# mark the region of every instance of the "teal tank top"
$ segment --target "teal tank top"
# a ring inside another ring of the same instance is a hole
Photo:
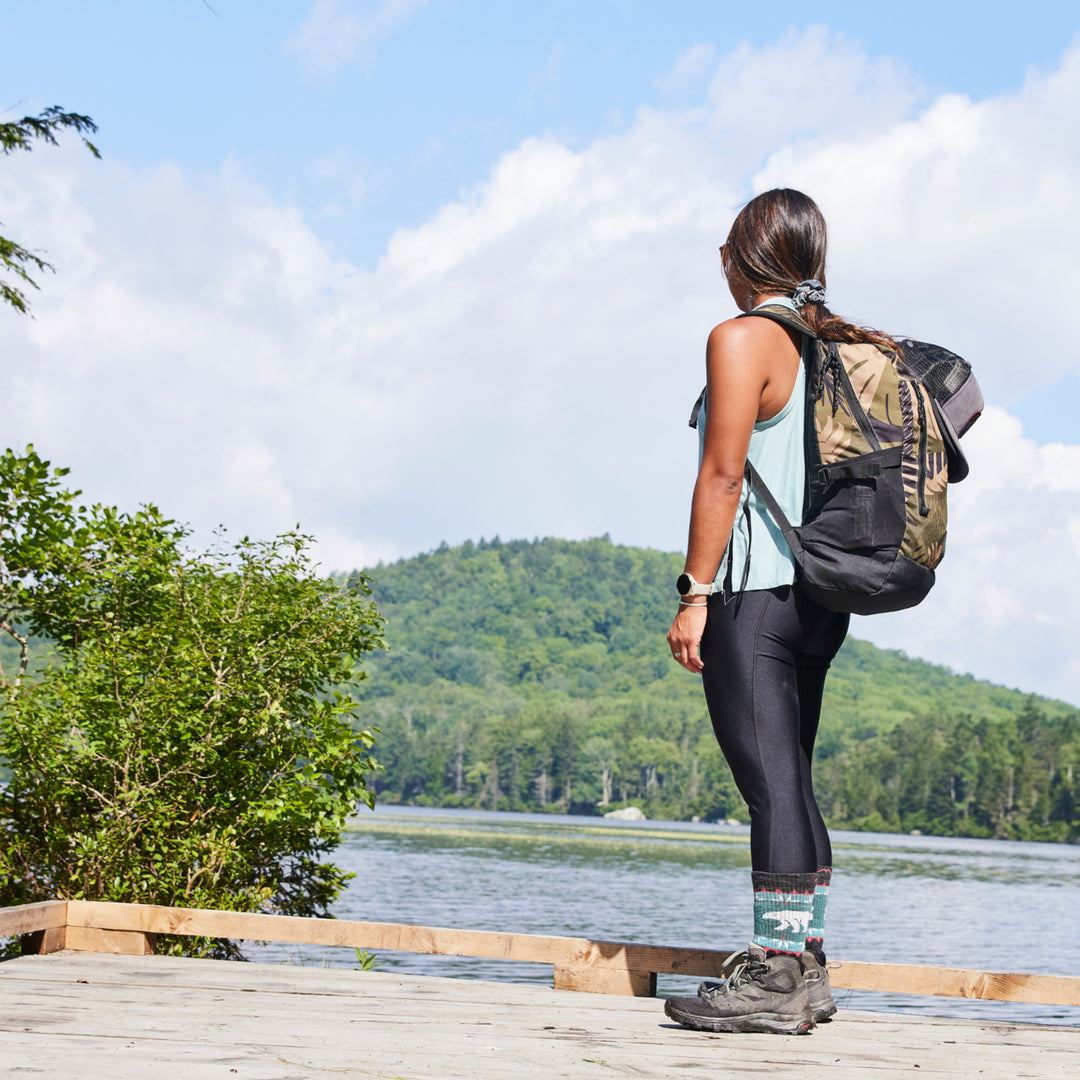
[[[754,424],[748,450],[748,458],[767,485],[792,525],[802,524],[805,483],[805,369],[801,362],[789,400],[775,417]],[[749,554],[750,564],[746,590],[759,590],[792,584],[795,579],[795,561],[781,531],[755,493],[749,492],[745,479],[729,545],[732,559],[732,588],[738,590]],[[702,403],[698,418],[699,466],[703,454],[707,400]],[[715,580],[722,587],[726,574],[729,554],[726,549]],[[794,307],[786,298],[772,297],[766,303]],[[751,524],[748,531],[745,510],[748,503]]]

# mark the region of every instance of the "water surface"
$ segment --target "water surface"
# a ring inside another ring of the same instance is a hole
[[[725,949],[743,948],[752,932],[748,827],[671,822],[618,822],[586,817],[382,806],[359,817],[333,860],[357,874],[334,911],[341,918]],[[831,964],[842,960],[917,963],[1006,971],[1080,975],[1080,846],[882,834],[837,832],[833,834],[835,870],[827,923],[826,949]],[[845,991],[835,993],[842,1007],[1080,1026],[1080,1008]],[[551,966],[468,958],[383,953],[382,970],[550,984]],[[356,967],[352,950],[272,946],[252,952],[253,958]],[[660,975],[660,993],[693,993],[697,979]]]

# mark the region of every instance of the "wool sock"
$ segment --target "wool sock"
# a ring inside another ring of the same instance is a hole
[[[805,945],[806,950],[812,952],[819,963],[824,964],[825,960],[823,945],[826,909],[831,878],[831,867],[821,867],[817,872],[810,925],[807,934]]]
[[[782,953],[798,956],[804,951],[812,917],[812,909],[818,875],[814,873],[789,874],[752,871],[754,895],[754,934],[752,943],[765,950],[767,954]]]

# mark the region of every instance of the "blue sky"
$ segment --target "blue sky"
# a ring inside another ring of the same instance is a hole
[[[0,160],[0,217],[5,235],[43,250],[59,270],[34,297],[34,321],[0,312],[7,445],[34,442],[94,498],[129,507],[151,499],[206,538],[217,524],[262,536],[299,524],[317,536],[328,568],[368,565],[479,536],[594,536],[670,550],[683,546],[695,451],[684,416],[701,383],[703,342],[711,326],[734,313],[715,253],[740,202],[769,186],[801,186],[819,200],[831,224],[829,291],[835,310],[858,320],[947,345],[973,361],[990,406],[968,439],[973,477],[954,488],[948,557],[933,596],[917,613],[859,621],[856,634],[996,680],[1080,702],[1080,574],[1080,360],[1070,303],[1080,285],[1076,193],[1080,188],[1080,15],[1073,4],[857,4],[519,3],[466,0],[305,0],[289,3],[182,0],[39,0],[4,13],[8,52],[0,79],[0,106],[10,118],[55,103],[93,116],[104,160],[95,162],[73,142]]]
[[[550,133],[573,147],[627,126],[641,107],[660,107],[691,98],[696,82],[662,78],[695,45],[722,54],[744,42],[758,47],[818,22],[909,70],[929,95],[946,91],[980,98],[1017,90],[1030,70],[1054,66],[1080,26],[1075,4],[1057,3],[999,4],[950,3],[913,1],[899,4],[773,2],[764,10],[748,3],[591,0],[531,3],[490,0],[406,0],[387,4],[338,1],[324,4],[322,24],[346,26],[389,8],[383,28],[338,36],[339,51],[290,42],[308,19],[313,5],[270,0],[112,0],[37,0],[4,13],[7,40],[24,43],[5,57],[0,108],[19,113],[19,102],[61,104],[99,119],[103,150],[136,166],[170,159],[190,170],[213,169],[230,157],[281,200],[302,207],[320,234],[356,263],[375,262],[394,228],[419,224],[448,199],[484,178],[493,160],[531,135]],[[799,106],[814,127],[812,85]],[[333,205],[343,212],[320,217]]]

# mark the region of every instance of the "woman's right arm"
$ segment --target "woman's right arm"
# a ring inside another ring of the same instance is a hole
[[[699,582],[710,582],[715,578],[728,543],[740,499],[749,440],[761,406],[761,399],[768,378],[770,355],[758,320],[731,320],[715,327],[708,338],[706,358],[708,387],[704,448],[693,495],[685,570]],[[698,649],[705,622],[706,597],[680,607],[667,637],[672,652],[686,669],[698,674],[703,667]]]

